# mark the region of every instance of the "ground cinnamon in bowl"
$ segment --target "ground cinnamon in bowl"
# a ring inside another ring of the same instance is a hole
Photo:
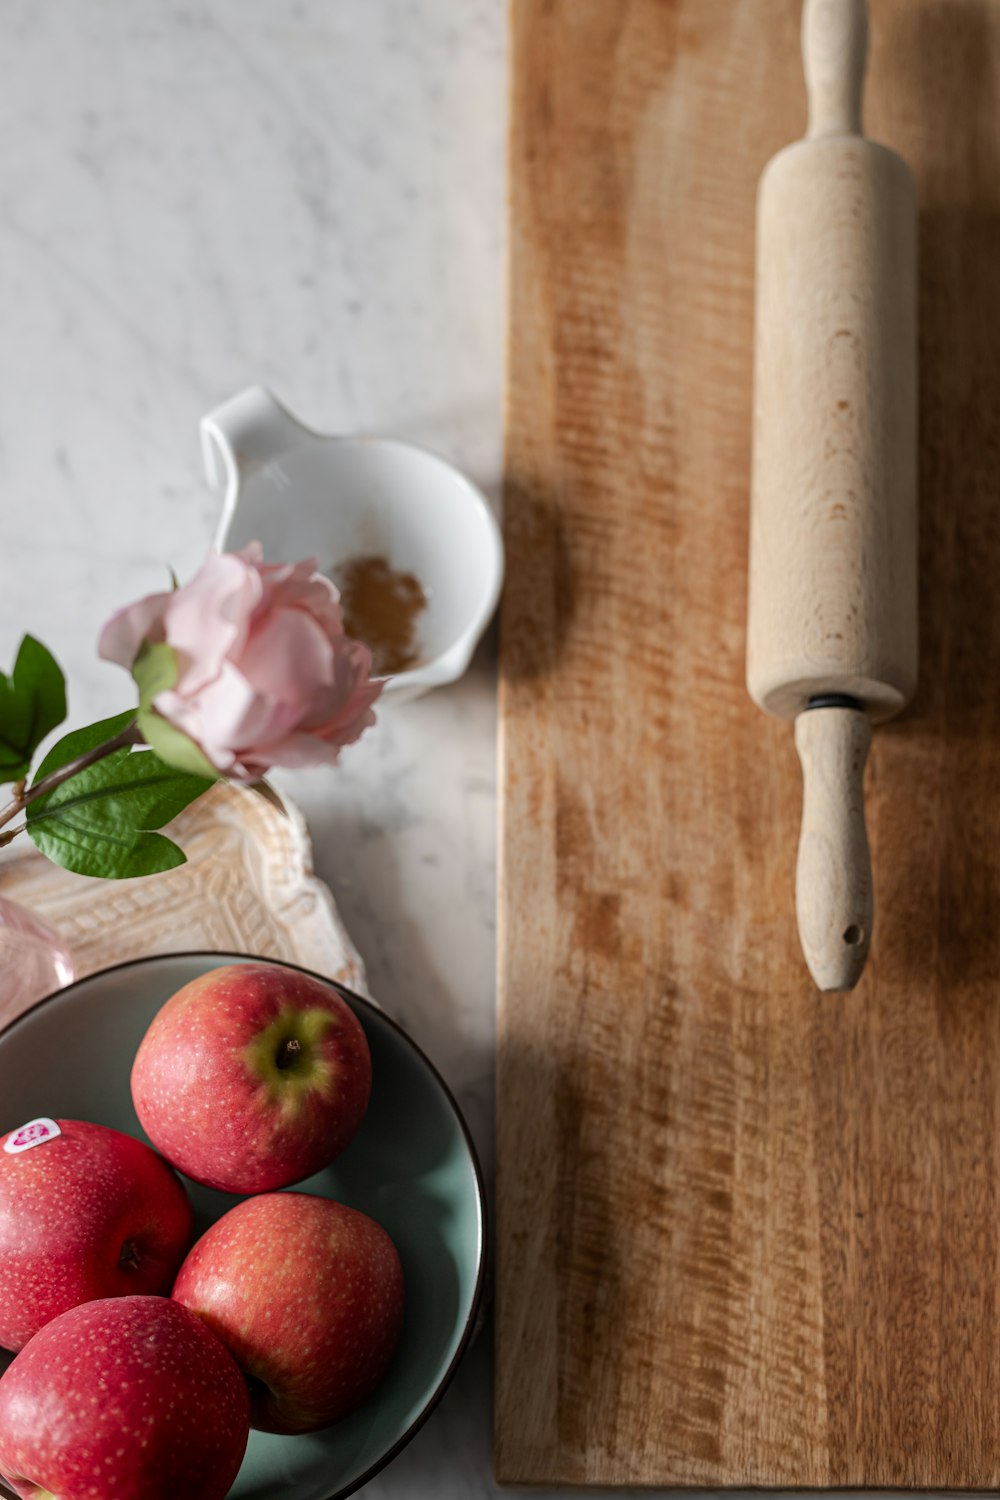
[[[373,676],[391,676],[415,667],[419,662],[418,621],[427,604],[426,595],[416,575],[392,569],[385,557],[363,556],[348,560],[332,571],[340,592],[347,633],[368,645],[373,655]]]

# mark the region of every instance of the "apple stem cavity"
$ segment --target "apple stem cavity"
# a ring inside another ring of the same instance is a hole
[[[287,1039],[281,1044],[276,1057],[276,1065],[279,1070],[284,1070],[294,1065],[301,1058],[302,1046],[299,1040],[293,1037]]]
[[[120,1252],[118,1264],[120,1268],[131,1270],[137,1270],[141,1263],[141,1257],[137,1246],[134,1241],[129,1240],[124,1243]]]

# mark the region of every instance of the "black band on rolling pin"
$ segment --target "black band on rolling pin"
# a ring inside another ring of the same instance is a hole
[[[861,701],[850,695],[834,693],[816,695],[810,698],[804,711],[821,708],[843,708],[858,711],[864,711],[864,706]]]

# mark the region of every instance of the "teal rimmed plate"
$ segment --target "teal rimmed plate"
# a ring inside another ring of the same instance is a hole
[[[389,1231],[402,1258],[407,1294],[404,1328],[394,1361],[380,1390],[356,1413],[321,1433],[291,1438],[253,1432],[231,1500],[339,1500],[367,1481],[402,1449],[426,1419],[448,1385],[472,1335],[483,1287],[485,1210],[481,1172],[466,1125],[448,1087],[415,1043],[377,1007],[338,986],[364,1027],[372,1053],[374,1089],[361,1132],[333,1166],[296,1188],[336,1198],[371,1215]],[[144,1139],[131,1103],[129,1080],[133,1056],[155,1012],[182,985],[222,963],[249,961],[243,954],[189,953],[144,958],[94,973],[39,1003],[0,1032],[0,1134],[38,1115],[94,1120]],[[185,1180],[195,1205],[200,1231],[238,1200]]]

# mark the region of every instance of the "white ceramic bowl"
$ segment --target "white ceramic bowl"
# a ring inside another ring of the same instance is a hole
[[[209,414],[200,424],[208,482],[225,497],[216,545],[234,551],[259,538],[268,560],[292,560],[316,554],[324,572],[358,556],[382,556],[393,569],[417,576],[429,601],[418,622],[420,658],[416,666],[389,679],[385,694],[400,701],[454,680],[464,672],[497,603],[503,578],[503,545],[497,520],[483,494],[448,462],[426,449],[390,438],[320,436],[305,429],[262,387],[251,387]]]

